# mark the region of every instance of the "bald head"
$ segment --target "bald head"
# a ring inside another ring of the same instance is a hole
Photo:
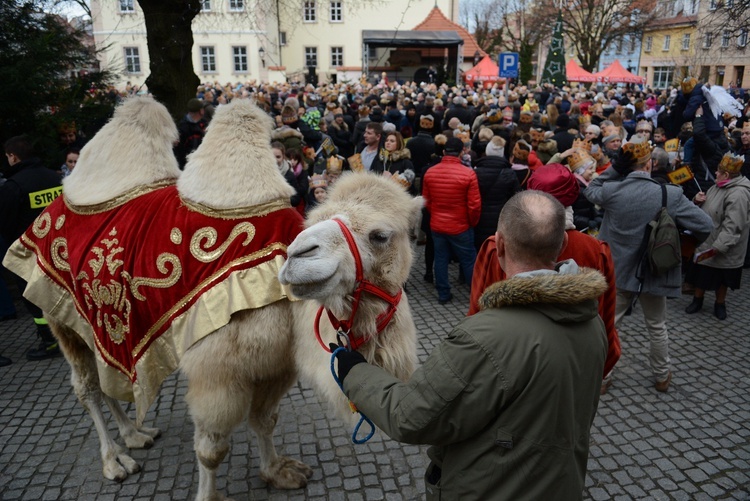
[[[502,235],[507,257],[529,269],[547,268],[554,264],[562,249],[565,238],[565,210],[561,203],[549,194],[540,191],[528,190],[519,193],[512,197],[505,205],[500,214],[498,225],[498,233]]]

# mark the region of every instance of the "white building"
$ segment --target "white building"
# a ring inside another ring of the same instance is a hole
[[[379,30],[448,29],[458,20],[459,0],[380,0],[376,1],[366,0],[288,0],[286,4],[273,0],[202,0],[202,10],[193,21],[194,46],[192,55],[195,72],[201,81],[216,81],[223,84],[256,80],[279,82],[306,74],[309,66],[315,67],[319,78],[324,81],[360,78],[362,66],[362,31]],[[121,88],[129,82],[136,86],[142,85],[149,74],[149,58],[144,17],[137,0],[91,0],[93,34],[97,47],[104,50],[100,57],[101,67],[118,74],[117,86]],[[388,61],[392,53],[389,49],[370,50],[367,62],[372,72],[411,65],[401,61]],[[464,70],[470,67],[477,48],[467,31],[458,26],[456,30],[466,42],[463,46]],[[289,2],[300,2],[297,9]]]

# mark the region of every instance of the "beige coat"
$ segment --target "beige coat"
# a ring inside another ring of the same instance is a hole
[[[701,208],[711,217],[714,224],[714,229],[706,241],[697,248],[697,253],[710,248],[714,248],[719,252],[713,257],[700,262],[707,267],[726,269],[738,268],[743,266],[750,228],[750,181],[742,175],[731,180],[728,184],[721,188],[715,185],[709,189],[706,195],[706,199]]]

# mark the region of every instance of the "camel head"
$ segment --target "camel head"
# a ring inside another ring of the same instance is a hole
[[[134,97],[128,99],[115,110],[113,117],[82,149],[76,168],[63,182],[65,198],[75,205],[93,205],[108,201],[136,187],[149,185],[159,181],[174,179],[181,175],[173,151],[173,145],[178,139],[177,129],[172,118],[164,106],[151,97]]]
[[[270,145],[270,138],[273,122],[265,112],[246,99],[235,99],[229,104],[218,107],[211,121],[201,144],[188,158],[184,171],[177,184],[181,196],[191,201],[200,203],[215,209],[232,209],[254,206],[282,199],[288,200],[295,192],[278,170]]]
[[[396,294],[407,280],[413,259],[413,243],[421,217],[422,198],[412,198],[397,182],[377,175],[353,173],[342,176],[332,189],[325,203],[317,207],[309,214],[305,229],[288,248],[286,262],[279,274],[280,283],[290,285],[292,293],[299,298],[318,300],[339,318],[347,318],[351,311],[351,295],[355,287],[355,260],[339,225],[333,218],[342,221],[352,233],[360,254],[365,279],[391,294]],[[374,333],[374,319],[384,308],[386,302],[364,293],[355,322],[356,330],[365,336]]]

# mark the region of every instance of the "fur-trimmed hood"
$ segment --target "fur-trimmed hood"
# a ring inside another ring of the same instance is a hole
[[[297,138],[301,140],[303,139],[303,135],[299,130],[289,127],[282,127],[273,130],[271,134],[271,141],[282,141],[289,138]]]
[[[537,304],[574,305],[589,300],[599,298],[607,289],[607,282],[601,273],[596,270],[587,268],[580,268],[579,273],[558,273],[542,274],[531,276],[516,276],[489,286],[481,296],[479,302],[480,309],[497,308],[516,305],[521,306]]]
[[[395,162],[404,159],[411,159],[411,152],[408,148],[403,148],[403,149],[395,151],[391,153],[387,153],[388,159],[391,162]]]

